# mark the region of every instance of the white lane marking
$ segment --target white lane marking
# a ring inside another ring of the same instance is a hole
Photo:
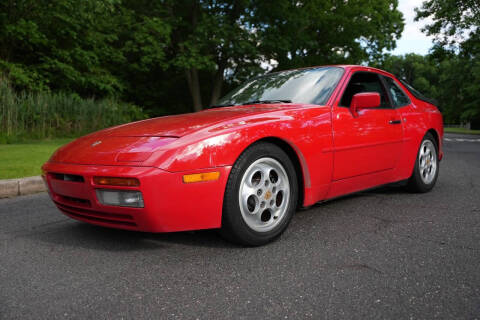
[[[448,138],[444,138],[444,141],[448,141],[449,142],[453,141],[462,142],[480,142],[480,139],[471,139],[455,138],[456,139]]]

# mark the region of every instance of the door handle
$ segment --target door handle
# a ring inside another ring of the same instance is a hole
[[[390,119],[389,124],[393,124],[391,125],[396,124],[401,124],[401,120],[400,119],[398,120],[391,120]]]

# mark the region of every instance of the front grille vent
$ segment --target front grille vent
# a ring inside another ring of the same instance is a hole
[[[113,225],[121,225],[125,226],[136,227],[137,225],[131,215],[125,214],[112,213],[96,211],[90,209],[78,208],[66,205],[55,201],[55,203],[60,210],[67,214],[76,218],[88,220],[88,221],[106,223]]]
[[[84,182],[84,180],[83,176],[77,175],[68,174],[56,173],[50,173],[50,174],[53,179],[66,181],[77,182]]]
[[[90,207],[91,205],[90,201],[85,199],[71,197],[57,194],[57,195],[60,199],[62,202],[69,203],[76,205],[85,206]]]

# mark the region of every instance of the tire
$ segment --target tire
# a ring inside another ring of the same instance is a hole
[[[407,188],[410,192],[423,193],[430,191],[434,186],[437,180],[439,172],[438,145],[431,133],[427,133],[424,137],[420,145],[417,155],[413,172],[407,183]]]
[[[248,246],[256,246],[265,244],[273,240],[283,233],[289,224],[296,209],[298,196],[298,188],[296,171],[288,155],[279,147],[271,143],[259,142],[249,147],[242,153],[233,166],[228,179],[223,203],[222,226],[219,233],[229,241]]]

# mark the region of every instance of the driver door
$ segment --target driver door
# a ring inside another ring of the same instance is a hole
[[[334,160],[333,181],[377,173],[394,169],[402,151],[403,132],[401,118],[397,111],[393,108],[379,74],[372,72],[358,71],[351,74],[350,79],[344,90],[340,100],[332,107],[332,121],[334,140]],[[357,115],[353,115],[349,108],[353,95],[363,92],[378,92],[381,97],[381,105],[377,108],[359,110]]]

